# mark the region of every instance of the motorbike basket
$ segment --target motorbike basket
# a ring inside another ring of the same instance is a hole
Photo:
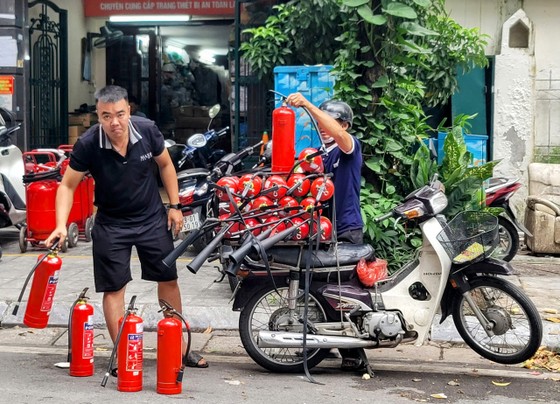
[[[499,239],[498,234],[498,221],[497,217],[489,213],[476,211],[465,211],[458,214],[450,221],[437,236],[437,240],[441,243],[448,255],[451,259],[453,264],[460,265],[471,264],[482,260],[490,256],[498,244]]]

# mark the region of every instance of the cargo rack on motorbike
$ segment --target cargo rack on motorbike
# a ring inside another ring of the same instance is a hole
[[[487,212],[475,211],[465,211],[459,213],[451,220],[447,224],[437,236],[437,240],[441,243],[453,264],[462,266],[471,264],[485,259],[489,257],[497,246],[499,241],[498,232],[498,221],[497,217]]]

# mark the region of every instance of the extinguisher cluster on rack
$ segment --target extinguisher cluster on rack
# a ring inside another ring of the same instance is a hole
[[[330,242],[332,237],[332,223],[324,214],[324,209],[328,208],[334,194],[334,185],[329,174],[324,174],[321,153],[315,149],[309,148],[303,150],[295,164],[292,159],[289,173],[259,172],[235,176],[223,177],[216,182],[216,195],[220,201],[219,210],[220,229],[228,228],[224,233],[224,239],[234,239],[241,238],[247,230],[255,236],[266,233],[268,237],[293,227],[290,239],[294,241],[306,241],[311,236],[318,237],[321,242]]]
[[[232,175],[220,178],[216,184],[216,195],[219,200],[219,215],[220,225],[217,230],[220,237],[231,240],[242,239],[247,232],[262,239],[279,234],[292,241],[308,241],[313,238],[325,243],[331,242],[333,225],[323,210],[333,203],[334,185],[329,174],[324,173],[322,158],[323,151],[312,148],[303,149],[295,160],[295,112],[285,104],[286,97],[281,95],[284,101],[282,105],[274,110],[272,116],[272,143],[271,170],[249,173],[239,176]]]

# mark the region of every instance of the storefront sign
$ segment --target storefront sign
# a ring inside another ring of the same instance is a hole
[[[0,94],[7,95],[13,95],[14,93],[14,76],[0,76]]]
[[[86,17],[107,17],[113,15],[171,15],[176,14],[207,15],[234,16],[235,0],[172,0],[150,1],[126,0],[84,0],[84,13]]]

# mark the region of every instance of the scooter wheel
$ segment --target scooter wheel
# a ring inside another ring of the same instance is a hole
[[[92,241],[92,231],[94,223],[94,221],[93,216],[90,216],[90,217],[86,219],[84,233],[85,241],[88,242]]]
[[[68,234],[67,238],[68,242],[68,247],[72,248],[78,245],[79,233],[78,225],[74,222],[72,222],[68,227],[67,234]]]
[[[28,245],[27,241],[26,232],[26,226],[22,226],[20,229],[19,236],[19,245],[21,253],[25,253],[27,250]]]
[[[60,246],[60,251],[64,253],[67,252],[69,244],[68,239],[67,237],[62,244],[61,248]]]

